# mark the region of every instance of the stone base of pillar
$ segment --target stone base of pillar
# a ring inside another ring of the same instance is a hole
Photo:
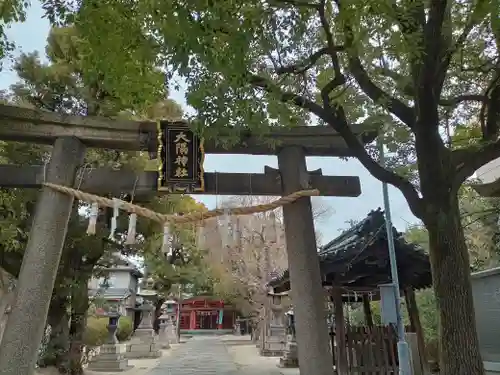
[[[135,332],[131,342],[126,345],[126,352],[125,357],[128,359],[155,358],[159,358],[162,354],[158,345],[155,339],[154,330],[150,329],[137,329]]]
[[[158,345],[159,345],[161,349],[170,349],[171,347],[169,342],[167,341],[161,341],[161,339],[158,343]]]
[[[260,351],[260,356],[267,356],[278,357],[282,355],[285,348],[286,339],[284,331],[284,327],[283,330],[275,331],[276,335],[269,335],[263,337],[263,342],[261,342]]]
[[[160,345],[161,349],[170,349],[170,344],[168,336],[166,331],[167,325],[166,321],[159,324],[161,325],[160,326],[159,333],[157,337],[158,343]]]
[[[170,344],[177,344],[179,343],[179,339],[177,333],[176,327],[175,326],[172,322],[168,322],[166,327],[165,330],[166,335]]]
[[[121,372],[126,371],[134,367],[128,364],[128,360],[125,356],[126,352],[126,348],[125,344],[105,344],[100,347],[100,351],[98,355],[92,358],[92,359],[88,366],[89,370],[97,372]]]
[[[283,351],[281,350],[277,350],[261,349],[259,353],[261,356],[268,357],[280,357],[283,355]]]
[[[287,340],[287,342],[278,366],[278,367],[285,368],[297,368],[299,367],[298,360],[297,343],[293,340]]]

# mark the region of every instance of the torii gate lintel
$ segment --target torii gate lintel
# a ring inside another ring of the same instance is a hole
[[[116,120],[92,117],[67,116],[30,109],[0,105],[0,140],[7,140],[55,145],[47,169],[48,173],[40,180],[41,167],[27,167],[17,171],[10,166],[11,176],[0,173],[1,181],[12,187],[37,187],[44,182],[75,187],[75,179],[86,147],[105,148],[120,150],[151,151],[155,149],[154,123]],[[0,346],[0,375],[31,375],[43,333],[42,319],[46,317],[69,218],[72,198],[44,187],[41,193],[20,274],[18,295]],[[204,144],[206,153],[227,154],[278,155],[279,175],[269,167],[264,174],[251,174],[254,182],[245,184],[237,174],[203,174],[199,174],[204,186],[198,193],[284,195],[295,189],[316,188],[325,196],[358,196],[361,191],[358,177],[323,176],[319,171],[307,172],[305,156],[326,156],[343,157],[354,156],[343,140],[332,128],[316,126],[272,130],[267,136],[280,147],[275,148],[258,136],[246,132],[241,143],[228,149],[213,140]],[[297,333],[301,372],[309,374],[324,375],[331,373],[326,321],[321,318],[324,314],[316,246],[310,198],[304,197],[284,207],[284,214],[292,289],[306,296],[303,308],[297,308]],[[93,177],[83,176],[82,184],[98,189],[99,184],[117,188],[119,182],[107,183],[116,176],[109,175],[98,180],[96,176],[104,170],[96,169]],[[371,142],[376,135],[372,132],[365,133],[360,124],[351,128],[362,144]],[[153,192],[155,175],[146,172],[139,175],[144,191]],[[124,178],[121,188],[138,179],[135,173]],[[160,181],[165,170],[158,172]],[[33,272],[38,267],[38,273]]]

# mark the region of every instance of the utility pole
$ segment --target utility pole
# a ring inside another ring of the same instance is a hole
[[[388,190],[388,185],[386,182],[382,182],[383,198],[384,202],[385,220],[391,271],[391,275],[395,298],[397,321],[397,326],[398,340],[397,347],[399,362],[399,375],[412,375],[408,343],[406,341],[404,325],[401,312],[401,299],[400,295],[398,271],[392,226],[389,195]],[[384,144],[381,136],[380,135],[377,140],[380,156],[380,163],[383,168],[385,166]]]
[[[178,284],[178,299],[177,304],[176,331],[176,332],[179,344],[180,342],[180,321],[181,317],[182,297],[182,285],[180,284]]]

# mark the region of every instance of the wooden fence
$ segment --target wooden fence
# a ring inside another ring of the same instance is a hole
[[[375,326],[377,327],[347,327],[347,351],[350,374],[367,375],[398,374],[397,344],[397,334],[392,327]]]

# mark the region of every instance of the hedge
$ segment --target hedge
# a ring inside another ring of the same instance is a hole
[[[98,317],[92,316],[87,318],[87,324],[84,336],[84,343],[86,346],[93,347],[99,346],[105,343],[108,335],[107,326],[109,322],[109,319],[105,317]],[[120,342],[128,340],[133,332],[133,322],[131,318],[122,316],[119,320],[117,333],[117,337]]]

